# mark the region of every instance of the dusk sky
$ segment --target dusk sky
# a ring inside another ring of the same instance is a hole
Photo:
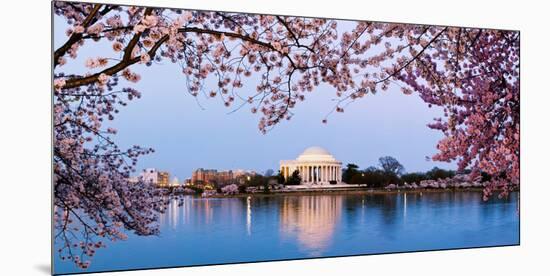
[[[140,158],[137,169],[152,168],[169,171],[172,177],[177,176],[180,181],[191,176],[191,172],[196,168],[231,169],[250,169],[262,173],[268,169],[277,170],[281,159],[294,159],[308,146],[322,146],[344,164],[355,163],[362,168],[377,165],[379,157],[389,155],[399,160],[408,172],[428,170],[435,166],[455,169],[455,164],[427,161],[424,157],[436,154],[436,142],[443,137],[440,132],[430,129],[425,125],[443,114],[439,108],[430,108],[416,95],[403,95],[396,86],[390,86],[389,91],[382,91],[375,95],[370,94],[346,107],[344,113],[333,113],[328,118],[328,124],[320,123],[336,104],[335,90],[323,84],[307,95],[305,101],[297,103],[292,120],[282,122],[265,135],[258,130],[260,115],[250,113],[251,105],[245,105],[235,112],[228,114],[241,103],[238,98],[230,108],[224,106],[221,98],[210,98],[202,94],[196,98],[187,93],[185,79],[179,66],[166,61],[148,67],[140,64],[131,68],[142,76],[140,83],[127,85],[142,92],[142,98],[130,102],[127,107],[120,108],[120,112],[111,125],[119,130],[114,140],[123,148],[135,145],[155,148],[156,152]],[[77,60],[69,59],[63,69],[71,68],[72,72],[86,72],[83,57],[113,55],[110,43],[89,43],[80,51]],[[54,49],[66,41],[67,24],[55,16]],[[250,78],[241,89],[243,95],[255,87],[254,78]],[[205,89],[212,87],[216,83],[208,82]]]

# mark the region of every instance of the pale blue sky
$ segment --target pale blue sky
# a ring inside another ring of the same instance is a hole
[[[454,164],[426,161],[425,157],[436,153],[435,145],[442,136],[440,132],[427,128],[426,124],[443,114],[439,108],[430,108],[416,95],[405,96],[395,87],[375,95],[370,95],[347,106],[345,113],[334,113],[328,119],[328,124],[322,124],[321,120],[335,105],[335,91],[330,87],[322,85],[306,95],[306,99],[294,109],[295,116],[289,121],[284,121],[265,135],[258,131],[259,114],[253,114],[249,111],[251,106],[245,106],[236,112],[228,114],[234,107],[227,108],[219,98],[193,97],[187,93],[184,79],[179,66],[165,61],[150,67],[139,65],[131,68],[142,75],[140,83],[130,85],[142,93],[142,98],[131,102],[127,107],[122,108],[112,125],[119,130],[115,140],[124,148],[135,144],[154,148],[156,152],[140,159],[138,169],[152,167],[167,171],[181,180],[190,176],[192,171],[199,167],[221,169],[251,169],[260,172],[270,169],[277,170],[279,159],[295,159],[305,148],[315,145],[324,147],[343,163],[356,163],[362,168],[377,164],[378,157],[388,155],[397,158],[409,172],[428,170],[435,166],[446,168],[455,168]],[[94,43],[86,46],[79,52],[79,57],[61,68],[67,73],[81,73],[86,71],[83,65],[86,58],[111,54],[110,43]],[[66,41],[65,31],[67,27],[64,21],[56,17],[54,21],[54,48]],[[254,86],[253,77],[243,89]]]

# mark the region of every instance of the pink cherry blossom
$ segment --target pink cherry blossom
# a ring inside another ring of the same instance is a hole
[[[73,30],[73,32],[79,34],[77,33],[82,33],[86,30],[85,29],[83,26],[77,25],[79,26],[75,26]]]
[[[54,81],[54,88],[57,90],[61,90],[65,84],[66,82],[64,78],[56,78]]]
[[[115,52],[120,52],[124,47],[125,46],[121,43],[117,41],[115,41],[112,46],[112,47]]]
[[[141,55],[140,58],[140,62],[142,63],[146,63],[150,61],[151,60],[149,55],[146,53],[145,53]]]
[[[133,32],[139,33],[143,32],[146,28],[146,26],[142,24],[138,24],[136,25],[135,25],[133,30],[135,31]]]
[[[98,84],[102,86],[106,84],[110,77],[106,74],[105,73],[101,73],[99,77],[98,78]]]

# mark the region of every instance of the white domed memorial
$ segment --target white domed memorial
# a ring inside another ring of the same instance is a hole
[[[302,180],[302,184],[306,184],[327,185],[331,183],[336,184],[341,183],[341,169],[342,163],[334,158],[325,148],[314,146],[306,149],[298,156],[296,160],[280,160],[280,170],[285,178],[285,180],[289,178],[292,175],[294,171],[298,171]]]

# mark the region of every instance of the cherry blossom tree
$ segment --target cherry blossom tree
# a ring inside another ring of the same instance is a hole
[[[472,180],[481,180],[481,172],[485,172],[492,176],[491,181],[484,191],[485,200],[495,190],[500,191],[499,197],[506,196],[510,189],[519,188],[519,153],[520,123],[519,80],[519,32],[509,31],[460,28],[441,28],[429,42],[419,42],[424,47],[419,51],[411,51],[412,56],[407,62],[409,66],[394,73],[396,79],[406,84],[404,91],[410,89],[417,92],[423,100],[431,105],[444,107],[444,119],[438,118],[429,127],[442,131],[445,136],[437,145],[439,152],[433,156],[434,160],[443,161],[458,160],[459,172],[468,168],[472,171],[470,175]]]
[[[112,139],[117,130],[105,126],[105,122],[114,119],[120,108],[142,95],[131,86],[142,78],[132,68],[140,64],[151,66],[164,62],[179,64],[187,85],[185,91],[194,96],[202,94],[221,99],[226,106],[249,107],[251,112],[259,116],[258,130],[265,133],[283,120],[289,120],[294,116],[293,109],[321,84],[331,87],[338,102],[322,122],[328,123],[328,116],[334,112],[343,112],[347,105],[368,95],[396,87],[406,94],[416,94],[431,106],[443,107],[445,117],[436,119],[429,127],[443,132],[444,137],[437,145],[439,152],[431,158],[441,161],[458,161],[459,170],[470,169],[473,180],[483,171],[493,176],[493,183],[485,190],[486,197],[496,189],[505,193],[519,185],[519,33],[512,31],[324,19],[267,15],[258,15],[205,11],[186,11],[170,9],[63,2],[54,2],[55,15],[66,20],[70,27],[66,31],[67,39],[53,52],[54,128],[54,218],[56,247],[62,259],[69,259],[82,268],[86,268],[97,248],[105,246],[103,239],[124,239],[126,230],[142,236],[158,234],[158,215],[165,207],[166,201],[147,183],[132,183],[128,181],[139,157],[154,150],[135,146],[129,149],[120,149]],[[87,57],[84,65],[88,71],[84,73],[68,72],[64,68],[71,62],[76,62],[81,49],[107,43],[112,51]],[[256,84],[252,92],[241,89],[247,80]]]

